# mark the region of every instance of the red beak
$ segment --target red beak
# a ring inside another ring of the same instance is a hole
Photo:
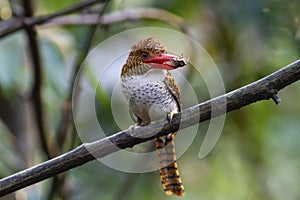
[[[172,55],[166,54],[162,54],[160,55],[146,59],[145,58],[144,63],[148,63],[149,64],[155,68],[159,68],[167,70],[171,70],[175,69],[179,67],[182,67],[186,65],[186,61],[182,58]]]

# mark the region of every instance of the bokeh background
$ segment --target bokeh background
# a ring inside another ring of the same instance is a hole
[[[216,63],[223,78],[226,91],[230,91],[250,83],[283,67],[300,58],[300,1],[294,0],[281,1],[277,0],[231,1],[185,0],[166,1],[152,0],[117,0],[99,3],[68,15],[64,15],[59,20],[36,25],[38,54],[32,57],[28,33],[23,30],[3,35],[3,30],[13,26],[15,19],[24,19],[24,15],[30,17],[23,5],[29,5],[27,1],[16,1],[0,0],[0,146],[0,177],[5,177],[73,149],[82,143],[74,128],[71,112],[71,96],[74,75],[89,50],[104,40],[122,31],[140,27],[161,27],[177,30],[189,35],[202,45]],[[293,200],[300,199],[300,122],[300,82],[296,82],[278,93],[282,103],[275,105],[273,101],[259,102],[227,114],[222,134],[217,144],[211,153],[203,159],[198,158],[199,149],[209,122],[200,124],[196,138],[178,162],[186,193],[182,199],[208,199],[219,200],[248,199],[275,200],[288,199]],[[23,189],[5,197],[7,199],[105,199],[109,200],[130,199],[180,199],[173,196],[166,196],[162,190],[158,171],[140,174],[129,174],[112,169],[95,160],[56,177]],[[108,133],[114,133],[120,130],[114,121],[111,110],[111,95],[100,84],[97,88],[97,113],[101,113],[101,124]],[[76,0],[61,1],[57,0],[32,0],[31,4],[35,16],[47,15],[81,2]],[[197,92],[199,102],[209,99],[206,89],[205,83],[191,72],[186,77]],[[155,8],[160,10],[146,17],[129,17],[128,12],[135,14],[140,7],[146,9]],[[99,14],[110,22],[93,26],[91,21],[83,21],[82,15],[90,16],[94,19]],[[35,88],[36,78],[34,59],[40,60],[40,89]],[[41,96],[41,105],[37,105],[33,97],[39,89]],[[99,80],[86,70],[91,82]],[[111,20],[116,13],[125,20]],[[39,106],[42,110],[42,115],[38,114]]]

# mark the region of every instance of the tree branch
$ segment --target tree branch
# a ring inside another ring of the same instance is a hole
[[[74,12],[93,5],[97,3],[107,2],[104,0],[87,0],[85,1],[84,1],[66,8],[51,14],[43,16],[35,17],[29,17],[24,19],[22,18],[13,18],[9,20],[3,21],[5,22],[0,23],[0,38],[5,36],[9,34],[24,28],[27,26],[32,26],[45,23],[46,22],[54,18]]]
[[[71,108],[73,91],[73,87],[77,76],[79,75],[80,67],[82,63],[86,57],[90,49],[94,35],[97,29],[98,25],[102,25],[100,20],[104,13],[108,5],[109,0],[107,0],[104,6],[105,7],[100,8],[97,14],[95,14],[95,18],[96,22],[90,26],[89,27],[88,31],[86,34],[83,38],[79,55],[76,58],[70,78],[69,89],[67,93],[67,97],[65,100],[64,104],[65,104],[61,114],[61,119],[57,132],[58,140],[59,147],[63,150],[65,139],[66,135],[67,137],[68,132],[70,133],[74,126],[72,122],[73,118],[72,117]],[[76,98],[76,94],[74,94],[74,98]]]
[[[177,15],[161,9],[153,8],[142,8],[128,9],[114,12],[103,15],[99,21],[97,18],[98,14],[86,14],[71,16],[62,16],[69,13],[93,4],[97,2],[97,0],[91,0],[83,5],[71,7],[53,14],[42,16],[28,18],[24,19],[20,18],[14,18],[0,23],[0,38],[5,36],[11,33],[19,30],[27,26],[41,25],[45,26],[68,25],[86,25],[95,24],[99,22],[103,25],[107,25],[128,20],[153,19],[163,21],[181,30],[185,33],[189,32],[188,31],[188,27],[186,21],[182,18]]]
[[[135,145],[169,133],[177,131],[180,128],[185,128],[221,115],[225,114],[224,109],[227,113],[260,100],[267,100],[275,96],[278,91],[300,79],[300,60],[299,60],[255,82],[228,93],[189,108],[174,116],[172,123],[167,121],[161,122],[154,122],[149,125],[142,127],[136,127],[134,131],[134,138],[128,129],[97,141],[90,143],[86,143],[81,145],[69,152],[40,164],[7,177],[0,180],[0,196],[7,194],[30,185],[46,179],[58,174],[86,163],[96,158],[100,158],[125,148],[131,147]],[[214,116],[210,115],[215,112]],[[218,105],[212,107],[211,105]]]
[[[187,21],[179,16],[165,10],[156,8],[147,8],[134,8],[117,11],[105,14],[100,19],[100,23],[103,25],[108,25],[128,20],[135,21],[143,19],[153,19],[165,22],[181,30],[185,33],[188,31]],[[99,22],[97,18],[97,14],[93,14],[89,13],[90,14],[86,14],[67,16],[62,16],[52,19],[45,23],[40,25],[45,26],[71,25],[86,25],[95,24]]]
[[[89,27],[88,33],[83,37],[82,47],[79,52],[81,52],[77,58],[73,68],[70,80],[70,86],[67,95],[67,97],[64,102],[65,105],[62,110],[60,123],[58,127],[57,134],[57,142],[61,152],[63,152],[64,147],[68,145],[66,143],[70,141],[65,138],[72,137],[76,137],[76,135],[72,136],[71,134],[74,126],[71,109],[73,90],[72,86],[74,85],[77,76],[79,72],[80,67],[82,63],[86,57],[90,49],[91,44],[97,28],[100,23],[99,22],[101,17],[104,13],[107,7],[108,3],[106,3],[104,7],[100,8],[96,17],[97,17],[98,22]],[[56,176],[51,186],[51,190],[47,199],[52,200],[56,192],[61,190],[64,185],[60,183],[64,182],[65,176]],[[77,98],[75,94],[73,98]]]
[[[39,136],[42,148],[48,159],[52,158],[51,157],[46,138],[46,133],[44,125],[44,117],[42,107],[42,99],[41,95],[42,79],[42,68],[40,58],[40,54],[37,37],[37,33],[35,27],[26,27],[25,32],[26,30],[30,51],[30,53],[34,71],[34,78],[32,90],[32,96],[33,104],[35,115],[35,119],[36,119]],[[25,17],[32,17],[33,15],[31,0],[23,0],[23,2]]]

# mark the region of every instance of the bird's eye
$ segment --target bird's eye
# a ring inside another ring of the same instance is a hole
[[[148,53],[147,52],[143,52],[142,51],[141,56],[145,58],[148,57]]]

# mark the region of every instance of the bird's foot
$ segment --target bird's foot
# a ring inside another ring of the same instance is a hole
[[[131,137],[134,137],[134,131],[137,125],[138,124],[133,124],[135,125],[131,125],[128,129],[128,133],[129,133]]]
[[[169,123],[172,123],[173,117],[175,113],[174,112],[170,112],[169,114],[168,112],[167,119]]]
[[[137,120],[137,124],[136,122],[135,126],[140,125],[142,125],[142,121],[138,116]]]

